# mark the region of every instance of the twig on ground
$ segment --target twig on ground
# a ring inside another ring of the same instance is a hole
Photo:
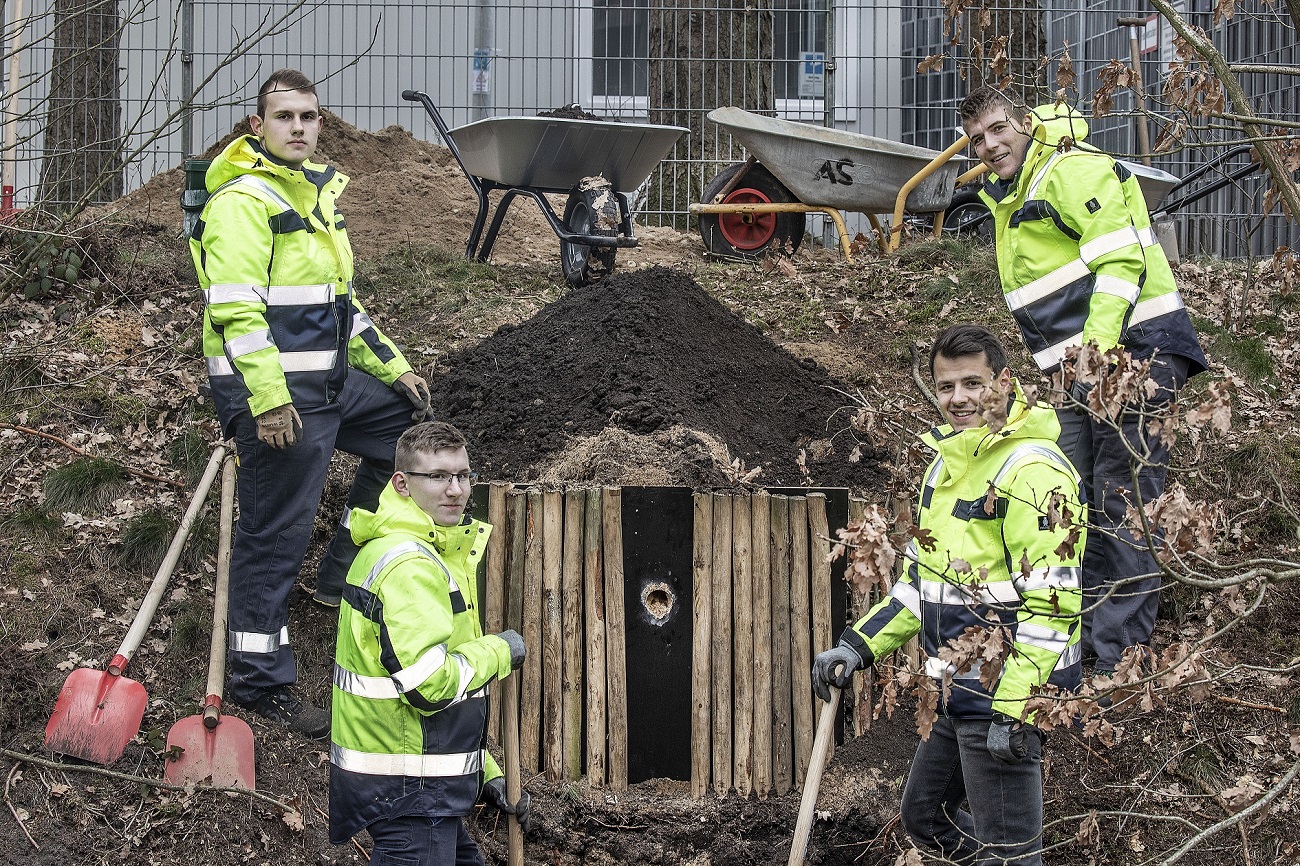
[[[11,429],[25,434],[43,438],[61,445],[74,452],[83,456],[92,457],[89,453],[57,436],[27,427],[0,421],[0,428]],[[186,487],[183,483],[158,476],[124,465],[123,469],[128,473],[141,478],[183,489]]]
[[[1272,705],[1256,703],[1222,695],[1216,695],[1216,699],[1223,703],[1246,708],[1268,711],[1284,715],[1288,712],[1284,708]]]
[[[11,769],[6,779],[4,794],[4,801],[28,840],[37,851],[41,850],[40,846],[35,841],[28,830],[25,824],[12,803],[9,796],[9,791],[12,780],[19,768],[19,764],[15,764]]]

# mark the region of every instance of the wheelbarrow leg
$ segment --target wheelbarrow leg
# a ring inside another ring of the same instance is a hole
[[[466,247],[466,257],[470,259],[476,258],[477,248],[484,228],[489,207],[488,192],[492,187],[484,182],[472,184],[478,199],[478,211]],[[486,258],[486,254],[482,258]]]
[[[521,190],[510,189],[505,194],[497,207],[481,249],[476,256],[480,261],[486,261],[490,254],[506,214],[511,203],[516,196],[521,194]]]

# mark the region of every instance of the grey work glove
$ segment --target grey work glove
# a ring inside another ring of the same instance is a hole
[[[411,420],[417,422],[425,420],[430,413],[431,399],[430,391],[426,381],[412,371],[408,371],[397,378],[392,385],[393,389],[407,398],[415,408],[411,415]]]
[[[813,691],[821,700],[830,702],[829,686],[833,685],[842,689],[850,683],[853,674],[871,663],[871,659],[864,659],[854,647],[842,640],[836,646],[815,656],[811,673]]]
[[[1067,404],[1075,414],[1082,415],[1088,413],[1088,395],[1094,385],[1075,378],[1067,392]]]
[[[518,670],[523,664],[526,657],[526,647],[522,637],[516,630],[508,629],[496,635],[506,642],[509,648],[512,670]]]
[[[1026,724],[1002,713],[994,713],[987,735],[986,745],[989,752],[1000,761],[1007,764],[1018,764],[1028,755],[1028,739],[1036,730],[1033,725]]]
[[[270,447],[280,449],[291,447],[297,442],[302,430],[302,420],[291,402],[264,412],[256,417],[257,435],[259,440]]]
[[[522,791],[519,801],[513,805],[509,804],[504,777],[497,777],[483,784],[481,796],[483,802],[496,808],[502,813],[514,815],[522,830],[526,833],[531,829],[530,796],[527,791]]]

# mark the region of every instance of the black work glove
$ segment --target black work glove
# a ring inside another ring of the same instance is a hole
[[[830,702],[829,685],[842,689],[847,686],[855,672],[871,664],[870,651],[866,650],[869,657],[864,659],[856,648],[841,639],[836,647],[815,655],[811,676],[813,690],[819,699]]]
[[[522,830],[526,833],[531,829],[530,805],[531,799],[527,791],[522,791],[519,801],[512,806],[508,801],[504,777],[497,777],[483,784],[480,798],[482,802],[495,807],[502,813],[514,815]]]
[[[411,415],[411,420],[417,422],[425,420],[430,413],[431,401],[431,395],[426,381],[413,372],[409,371],[400,375],[392,385],[393,389],[407,398],[415,408]]]
[[[1037,732],[1033,725],[1027,724],[1001,713],[994,713],[987,735],[986,745],[989,752],[1000,761],[1007,764],[1017,764],[1025,758],[1028,753],[1028,737]]]
[[[508,629],[496,635],[509,645],[512,670],[518,670],[523,664],[526,657],[526,647],[522,637],[516,630]]]
[[[1082,415],[1088,413],[1088,396],[1094,385],[1075,378],[1067,392],[1068,405],[1075,414]]]

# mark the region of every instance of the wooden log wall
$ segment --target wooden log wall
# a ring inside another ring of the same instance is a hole
[[[791,496],[761,492],[694,494],[692,565],[691,796],[780,796],[800,787],[810,760],[816,707],[809,676],[812,655],[832,645],[844,624],[831,622],[830,533],[825,495]],[[489,632],[513,627],[522,634],[529,651],[519,682],[520,762],[527,771],[542,772],[552,781],[578,781],[620,792],[628,785],[627,698],[621,488],[517,489],[506,483],[489,487],[488,513],[495,528],[487,553],[484,613]],[[869,687],[858,689],[856,720],[869,719]],[[496,740],[505,723],[494,699],[488,733]],[[851,617],[859,616],[867,599],[852,598]]]

